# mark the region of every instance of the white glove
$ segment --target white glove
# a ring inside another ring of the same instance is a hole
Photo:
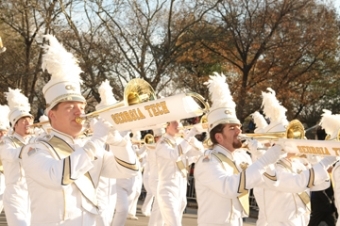
[[[193,127],[189,132],[185,134],[184,139],[187,140],[192,137],[193,137],[198,134],[200,134],[200,132],[195,128],[197,127]]]
[[[254,139],[251,139],[247,140],[247,145],[249,149],[249,151],[251,154],[255,154],[256,155],[259,144],[260,143],[256,140]]]
[[[321,163],[325,168],[326,170],[335,163],[338,159],[336,156],[326,156],[320,161],[320,165]]]
[[[286,151],[285,153],[280,145],[275,145],[273,146],[267,150],[265,154],[258,159],[258,162],[264,167],[271,164],[276,163],[279,159],[283,158],[286,154]]]
[[[102,119],[92,119],[90,123],[90,127],[93,132],[93,134],[88,142],[84,145],[84,149],[90,157],[92,159],[94,159],[96,152],[96,150],[103,150],[105,144],[112,125]]]
[[[118,131],[116,130],[111,129],[109,135],[107,139],[107,143],[110,145],[117,146],[125,146],[127,142],[126,141]]]

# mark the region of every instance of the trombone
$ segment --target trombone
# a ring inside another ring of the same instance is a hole
[[[131,139],[131,142],[135,144],[155,144],[155,140],[153,135],[149,133],[145,135],[143,139],[139,140],[137,140]]]
[[[301,122],[300,121],[295,119],[291,121],[288,125],[286,129],[286,131],[278,132],[267,133],[263,133],[255,134],[257,133],[251,134],[243,134],[239,135],[239,139],[244,140],[250,139],[267,140],[277,140],[282,138],[295,139],[304,139],[305,137],[305,131],[303,126]]]

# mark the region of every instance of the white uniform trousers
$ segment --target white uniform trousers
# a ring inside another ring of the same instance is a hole
[[[163,182],[159,181],[157,193],[157,197],[163,221],[165,226],[181,226],[182,217],[187,203],[186,197],[187,183],[187,178],[180,176],[176,176],[170,180],[172,180],[171,186],[166,186],[170,183],[167,182],[161,183]],[[177,187],[173,187],[173,184],[177,184]],[[176,182],[174,183],[174,179]]]
[[[130,179],[117,179],[117,187],[116,185],[117,193],[117,199],[115,211],[112,223],[112,226],[124,226],[128,215],[129,204],[132,202],[133,198],[133,193],[131,189],[132,187],[132,178],[128,178]],[[121,180],[124,180],[124,184],[122,187]]]
[[[128,214],[128,216],[136,216],[137,207],[139,196],[141,195],[142,185],[142,176],[141,172],[137,172],[139,173],[134,177],[133,182],[133,190],[132,199],[129,205]]]
[[[10,226],[23,226],[30,225],[30,212],[29,197],[27,189],[26,184],[7,184],[4,192],[4,196],[3,202],[6,215],[7,224]]]
[[[144,188],[146,192],[146,196],[143,203],[141,210],[144,215],[149,216],[150,216],[151,212],[152,205],[154,198],[153,192],[151,190],[149,184],[149,180],[148,176],[143,174],[143,180]]]
[[[148,224],[148,226],[163,226],[163,222],[162,217],[159,206],[157,196],[157,190],[158,182],[150,179],[149,181],[151,193],[155,194],[154,199],[152,206],[151,212]]]

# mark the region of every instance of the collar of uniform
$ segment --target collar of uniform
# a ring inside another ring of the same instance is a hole
[[[24,138],[22,136],[15,132],[13,132],[12,136],[16,138],[22,142],[22,143],[27,144],[29,140],[31,137],[31,135],[29,135]]]
[[[50,132],[51,137],[52,136],[54,135],[62,139],[68,143],[71,144],[75,144],[75,139],[71,136],[61,132],[53,128],[52,129]]]
[[[229,151],[229,150],[218,144],[214,146],[213,150],[216,152],[222,153],[224,155],[233,161],[234,160],[233,153]]]
[[[171,141],[171,142],[176,143],[176,141],[175,137],[172,136],[166,133],[163,135],[163,136]]]

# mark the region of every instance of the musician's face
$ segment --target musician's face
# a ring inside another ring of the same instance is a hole
[[[82,102],[73,101],[69,101],[67,102],[63,102],[59,103],[57,107],[54,109],[49,111],[49,117],[51,121],[51,126],[55,129],[59,131],[69,135],[73,137],[76,137],[81,133],[82,129],[82,125],[76,122],[76,118],[81,115],[84,114],[84,110],[86,105]]]
[[[167,127],[167,129],[166,130],[169,135],[173,136],[179,132],[179,121],[171,121]]]
[[[14,127],[14,131],[21,136],[24,137],[31,134],[32,130],[33,129],[29,126],[33,124],[33,119],[31,117],[27,116],[20,118],[16,123]]]
[[[0,138],[6,135],[7,134],[7,130],[1,130],[0,133]]]
[[[242,143],[238,138],[238,136],[242,131],[239,124],[226,124],[226,125],[223,130],[222,133],[216,133],[215,136],[216,139],[219,144],[224,147],[230,151],[234,151],[234,150],[239,148],[242,147]]]

